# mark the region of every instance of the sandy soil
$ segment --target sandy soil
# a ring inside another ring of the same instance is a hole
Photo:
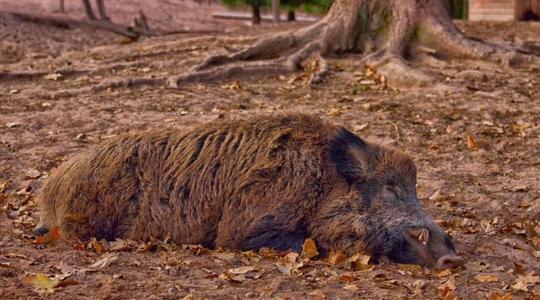
[[[249,42],[242,34],[258,35],[298,24],[255,29],[208,19],[206,8],[189,2],[168,0],[156,2],[171,3],[166,10],[147,4],[145,11],[152,20],[169,20],[179,27],[206,28],[231,25],[231,33],[205,36],[181,35],[154,38],[124,45],[112,34],[82,30],[67,30],[5,19],[0,22],[0,298],[111,298],[128,299],[133,298],[200,299],[218,297],[226,299],[261,298],[290,299],[331,299],[364,298],[393,299],[416,298],[477,299],[507,294],[516,299],[540,297],[540,68],[512,69],[478,61],[454,61],[446,65],[433,58],[426,69],[441,72],[447,83],[458,87],[454,92],[444,92],[435,87],[419,90],[392,90],[374,82],[354,64],[358,57],[351,55],[331,60],[334,75],[321,86],[308,87],[303,76],[262,78],[245,81],[186,85],[177,90],[160,87],[114,87],[99,91],[91,88],[109,80],[173,75],[188,69],[209,54],[236,49]],[[50,171],[70,155],[117,134],[167,127],[183,128],[217,119],[292,110],[313,113],[348,126],[367,139],[397,146],[413,156],[419,168],[418,193],[425,207],[444,228],[454,236],[458,251],[469,260],[464,268],[443,272],[396,264],[377,265],[366,271],[357,271],[319,261],[303,261],[270,253],[248,253],[206,250],[199,247],[175,246],[162,241],[149,244],[125,241],[112,244],[101,242],[88,245],[63,240],[37,245],[30,231],[38,219],[34,197]],[[459,25],[474,36],[498,41],[540,46],[540,24],[474,23]],[[11,10],[38,9],[36,1],[1,1],[0,6]],[[109,8],[114,20],[129,22],[131,9],[122,10],[120,5]],[[82,18],[82,10],[69,0],[68,13]],[[55,289],[48,278],[34,276],[42,273],[63,282]],[[57,70],[75,70],[58,77]],[[187,9],[199,10],[200,17],[190,14]],[[6,76],[15,73],[24,74],[18,77]]]

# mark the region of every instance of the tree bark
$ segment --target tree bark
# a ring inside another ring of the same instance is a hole
[[[250,46],[232,54],[211,56],[197,66],[190,72],[169,79],[172,88],[189,81],[218,80],[231,77],[249,77],[297,71],[303,69],[303,62],[312,57],[319,60],[319,69],[311,75],[311,83],[321,82],[330,73],[329,66],[325,59],[329,55],[347,52],[362,53],[360,65],[372,68],[385,77],[388,84],[394,86],[423,86],[431,84],[437,80],[437,76],[427,74],[409,63],[406,58],[419,51],[410,51],[418,49],[440,58],[467,57],[475,59],[492,60],[508,65],[525,62],[539,64],[539,58],[517,47],[496,45],[467,37],[456,27],[441,0],[336,0],[327,15],[319,21],[305,28],[271,35],[260,39]]]
[[[99,15],[101,20],[109,21],[111,19],[107,16],[105,7],[104,3],[104,0],[96,0],[96,3],[98,10]]]
[[[273,21],[276,23],[280,22],[280,0],[273,0],[271,1],[272,9]]]
[[[84,7],[87,18],[91,20],[96,20],[96,18],[93,12],[92,6],[91,5],[90,0],[82,0],[83,2]]]
[[[63,0],[59,0],[59,10],[61,13],[65,13],[65,1]]]
[[[293,10],[289,10],[287,14],[287,21],[290,22],[294,21],[296,20],[295,11]]]
[[[256,4],[252,4],[252,24],[255,25],[259,25],[261,22],[260,6]]]

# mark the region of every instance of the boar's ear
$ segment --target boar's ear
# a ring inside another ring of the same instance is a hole
[[[344,128],[338,128],[330,140],[329,158],[339,173],[343,176],[350,182],[366,178],[370,175],[374,158],[370,151],[370,146],[355,134]]]

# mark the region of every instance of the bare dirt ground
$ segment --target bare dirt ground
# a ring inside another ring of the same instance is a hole
[[[419,90],[395,90],[387,88],[366,71],[357,67],[354,54],[331,60],[334,75],[322,85],[309,87],[303,75],[187,85],[177,90],[156,86],[94,88],[112,80],[169,76],[185,71],[211,53],[237,49],[251,41],[245,36],[283,29],[292,25],[268,26],[257,29],[242,27],[242,23],[216,22],[208,17],[208,10],[193,3],[169,0],[158,2],[169,9],[159,9],[145,2],[145,12],[157,27],[172,22],[178,27],[207,28],[230,26],[232,33],[213,35],[176,35],[148,39],[123,45],[113,34],[78,29],[68,30],[6,19],[0,21],[0,298],[126,298],[202,299],[207,298],[344,299],[353,298],[400,299],[406,298],[489,299],[540,299],[540,68],[512,69],[488,63],[462,60],[444,64],[435,59],[430,60],[430,69],[445,74],[443,80],[458,89],[444,92],[435,87]],[[127,241],[89,243],[61,240],[37,244],[30,232],[39,218],[34,199],[48,173],[68,157],[112,136],[127,132],[172,127],[181,129],[220,118],[231,118],[284,111],[300,111],[316,114],[348,126],[367,139],[393,145],[404,150],[415,158],[419,171],[418,193],[425,207],[444,228],[454,236],[458,251],[469,260],[463,269],[441,272],[406,265],[384,264],[357,271],[344,264],[335,266],[323,260],[310,261],[269,252],[254,253],[211,251],[194,246],[174,246],[163,241],[147,244]],[[540,24],[536,23],[459,24],[468,34],[491,40],[540,46]],[[0,7],[6,10],[41,10],[34,1],[2,1]],[[121,4],[109,7],[112,19],[128,23],[133,9],[122,9]],[[68,3],[68,13],[82,18],[82,10]]]

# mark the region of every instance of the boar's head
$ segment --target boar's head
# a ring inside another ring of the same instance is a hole
[[[333,139],[330,152],[330,158],[334,163],[338,172],[354,187],[358,190],[364,215],[361,223],[363,236],[359,238],[364,250],[370,252],[376,256],[384,256],[395,262],[402,263],[418,264],[439,269],[451,268],[463,264],[464,260],[456,254],[451,238],[437,226],[429,216],[423,210],[416,194],[416,168],[413,161],[406,155],[393,149],[367,143],[346,129],[339,129]]]

